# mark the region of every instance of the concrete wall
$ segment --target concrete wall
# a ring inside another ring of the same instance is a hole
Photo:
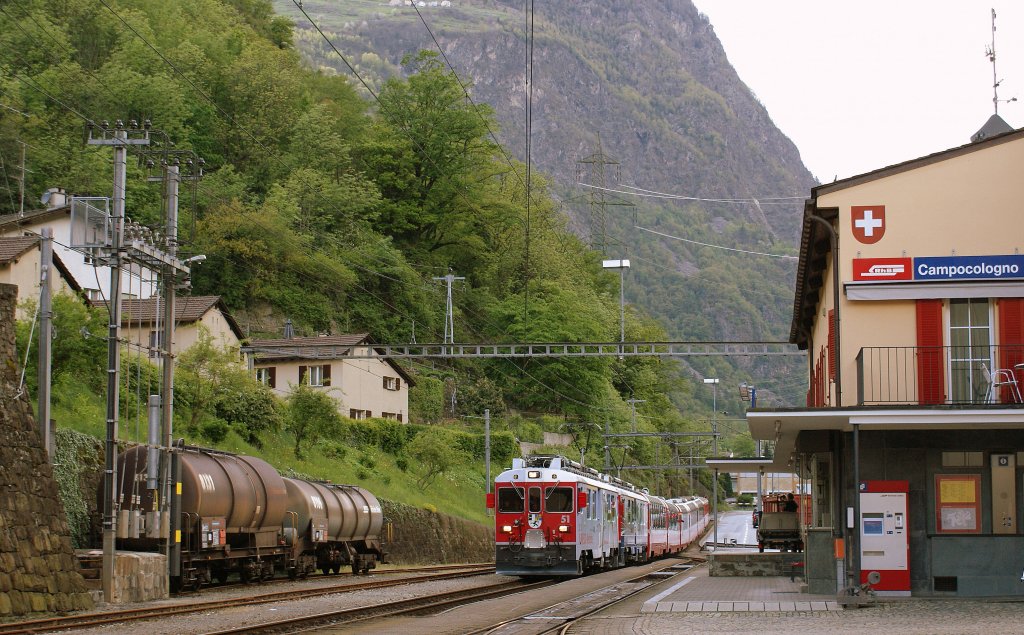
[[[40,440],[27,394],[18,392],[18,366],[14,345],[14,316],[17,288],[10,285],[0,285],[0,617],[91,608],[93,603],[78,569],[78,564],[71,546],[70,533],[51,468]]]

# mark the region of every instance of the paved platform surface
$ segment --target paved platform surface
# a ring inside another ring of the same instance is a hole
[[[662,585],[633,597],[574,625],[569,632],[576,635],[677,635],[681,633],[800,635],[816,634],[839,635],[863,635],[867,633],[898,633],[902,635],[1018,635],[1024,632],[1024,602],[1020,598],[978,599],[880,598],[876,604],[862,608],[843,608],[835,603],[835,596],[814,596],[801,593],[801,584],[786,578],[760,577],[710,578],[706,567],[701,566]]]
[[[709,577],[707,566],[694,569],[686,578],[675,583],[644,602],[640,612],[646,613],[669,612],[776,612],[838,611],[842,609],[834,595],[810,595],[801,592],[802,584],[799,580],[793,581],[788,577]]]

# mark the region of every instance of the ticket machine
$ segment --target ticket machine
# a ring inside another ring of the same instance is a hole
[[[863,481],[860,485],[860,583],[869,583],[878,595],[910,596],[909,541],[909,529],[907,514],[909,481]]]

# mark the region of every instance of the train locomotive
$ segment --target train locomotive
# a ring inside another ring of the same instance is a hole
[[[503,472],[495,479],[495,492],[488,495],[488,506],[495,509],[495,557],[497,574],[521,576],[580,576],[587,572],[635,564],[682,550],[701,536],[709,521],[708,500],[697,497],[666,499],[655,496],[630,484],[560,456],[543,455],[513,460],[512,468]]]
[[[164,547],[172,535],[170,572],[175,588],[196,588],[213,580],[223,582],[233,573],[245,582],[268,579],[280,571],[292,578],[305,577],[319,569],[325,574],[338,572],[349,565],[354,573],[366,572],[385,560],[381,542],[384,519],[378,499],[361,487],[282,477],[272,466],[259,458],[191,447],[176,449],[172,459],[176,485],[169,512],[160,511],[152,464],[157,460],[154,452],[140,445],[119,455],[115,494],[118,508],[117,541],[119,550],[156,551]]]

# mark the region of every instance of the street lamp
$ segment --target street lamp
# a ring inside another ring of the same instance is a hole
[[[717,386],[719,382],[719,378],[706,378],[702,380],[704,384],[713,386],[713,414],[712,421],[713,443],[713,453],[716,458],[718,455],[718,445],[717,422]]]
[[[712,423],[713,445],[713,454],[717,459],[718,453],[717,411],[717,386],[719,382],[719,378],[703,378],[704,385],[713,385],[713,412]],[[714,527],[714,535],[713,539],[716,549],[718,544],[718,513],[717,509],[718,491],[718,482],[719,474],[718,467],[715,467],[712,485],[712,496]]]
[[[620,273],[620,343],[624,343],[624,274],[626,270],[630,268],[630,261],[627,259],[602,260],[602,267],[605,269],[618,269]],[[622,352],[620,347],[620,353]]]

